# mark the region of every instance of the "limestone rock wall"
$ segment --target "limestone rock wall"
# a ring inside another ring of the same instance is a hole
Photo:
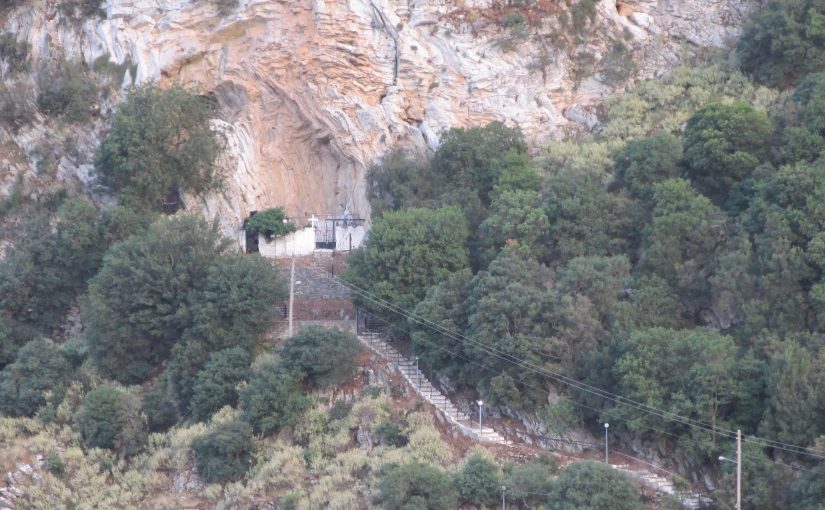
[[[241,0],[229,14],[219,14],[215,0],[108,0],[105,19],[88,19],[79,24],[64,18],[52,0],[34,0],[3,14],[2,32],[12,32],[32,45],[32,66],[61,54],[90,63],[107,53],[114,62],[130,61],[136,66],[123,85],[156,80],[195,86],[218,99],[223,111],[215,126],[228,134],[229,151],[222,161],[228,176],[224,193],[189,200],[210,215],[219,214],[228,233],[233,233],[250,211],[282,204],[293,217],[340,213],[346,206],[356,215],[369,216],[364,179],[367,167],[394,145],[401,145],[420,151],[436,148],[440,130],[498,120],[521,127],[532,143],[598,127],[597,108],[628,83],[604,84],[597,64],[615,40],[625,41],[639,70],[634,79],[653,77],[678,63],[681,54],[709,46],[722,46],[736,34],[751,4],[745,0],[598,0],[593,27],[584,38],[565,33],[555,21],[559,12],[572,8],[573,0],[536,0],[543,23],[523,37],[516,37],[503,21],[512,8],[503,0]],[[88,156],[82,164],[70,158],[61,159],[61,178],[93,189],[93,176]],[[43,122],[18,134],[1,134],[26,156],[50,127]],[[80,135],[80,151],[90,155],[105,129],[105,117]],[[588,77],[576,76],[575,55],[585,49],[597,63]],[[34,163],[30,156],[8,163],[0,188],[8,191],[11,175]]]

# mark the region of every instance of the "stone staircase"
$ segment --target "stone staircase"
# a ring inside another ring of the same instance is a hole
[[[484,442],[496,443],[508,446],[512,444],[492,428],[486,426],[479,429],[477,421],[460,410],[427,379],[417,370],[415,361],[409,359],[405,357],[383,339],[380,333],[374,332],[361,332],[358,336],[359,340],[376,353],[394,365],[418,395],[439,410],[449,422],[461,430],[464,434]]]
[[[709,502],[709,499],[699,494],[677,489],[671,479],[657,474],[645,469],[635,469],[627,464],[610,464],[611,467],[626,474],[631,477],[639,481],[646,486],[651,488],[658,493],[670,496],[680,502],[683,507],[692,510],[698,509],[702,503]]]

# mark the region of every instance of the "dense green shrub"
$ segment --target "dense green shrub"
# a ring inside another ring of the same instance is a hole
[[[234,406],[238,403],[238,385],[249,378],[251,358],[249,352],[239,347],[214,352],[196,377],[193,386],[193,395],[190,404],[190,411],[195,418],[201,420],[206,419],[225,405]]]
[[[145,425],[141,412],[140,398],[135,395],[111,384],[106,384],[93,390],[86,395],[79,410],[75,416],[74,425],[75,430],[80,434],[86,446],[92,448],[105,448],[118,451],[122,455],[127,456],[138,452],[145,441]]]
[[[198,474],[208,483],[219,483],[239,479],[249,470],[256,449],[252,437],[252,429],[249,424],[236,420],[218,424],[204,436],[193,441],[192,445],[195,455],[195,464]]]
[[[679,165],[682,153],[681,141],[668,133],[660,133],[654,136],[631,141],[614,155],[614,178],[619,185],[625,186],[632,197],[650,202],[652,198],[654,185],[669,179],[678,177],[681,172]]]
[[[46,403],[45,392],[51,392],[55,401],[59,402],[71,377],[72,368],[65,356],[52,341],[39,339],[29,342],[20,349],[14,362],[6,366],[0,373],[0,413],[11,416],[32,416]]]
[[[274,362],[265,362],[260,365],[251,377],[248,385],[241,391],[240,400],[245,419],[250,423],[257,434],[268,435],[275,433],[284,427],[295,425],[311,403],[311,399],[303,394],[297,381],[285,371],[284,367]]]
[[[282,365],[295,373],[297,377],[301,378],[313,385],[323,387],[340,384],[351,378],[357,368],[356,357],[363,349],[353,334],[336,329],[328,329],[320,327],[309,327],[300,331],[285,341],[281,347],[280,354]]]
[[[174,397],[167,378],[165,377],[160,377],[143,396],[142,406],[146,419],[149,432],[162,432],[167,430],[173,426],[178,422],[180,417]]]
[[[690,119],[685,127],[684,142],[684,155],[688,174],[698,189],[719,204],[724,202],[732,186],[750,175],[753,170],[767,157],[772,128],[770,121],[765,113],[757,111],[747,104],[739,102],[731,105],[717,103],[711,104],[697,111]]]
[[[41,112],[51,116],[63,116],[67,122],[86,122],[92,114],[99,95],[99,88],[82,63],[74,62],[58,61],[52,66],[43,68],[38,74],[38,85],[39,93],[37,99],[38,106]]]
[[[417,209],[386,213],[375,221],[362,248],[353,252],[349,259],[349,266],[343,277],[351,283],[403,308],[412,309],[423,296],[430,285],[442,280],[450,273],[466,267],[468,262],[465,244],[468,234],[464,217],[459,209],[451,206],[435,210]],[[360,306],[369,308],[371,304],[362,298],[356,297],[355,301]]]
[[[644,508],[638,490],[629,478],[617,471],[604,464],[593,461],[576,462],[564,469],[552,486],[552,490],[547,500],[549,507],[555,510],[640,510]]]
[[[825,69],[825,29],[822,24],[825,19],[825,3],[821,0],[771,0],[764,8],[756,10],[756,14],[750,24],[746,26],[737,46],[737,52],[741,68],[759,82],[774,86],[781,86],[791,84],[800,80],[807,74]]]
[[[132,90],[113,118],[111,130],[100,146],[95,156],[95,167],[103,182],[121,193],[123,201],[138,208],[170,212],[182,207],[181,193],[203,193],[220,187],[221,177],[216,170],[216,160],[222,146],[221,137],[210,128],[209,120],[217,115],[216,105],[211,101],[179,87],[165,89],[146,86]]]
[[[264,234],[268,239],[274,236],[283,236],[296,230],[295,224],[286,220],[286,215],[282,207],[276,207],[257,212],[246,222],[244,227],[245,231],[255,234]]]
[[[101,270],[90,283],[84,317],[88,323],[87,334],[91,353],[103,371],[121,382],[142,382],[163,362],[171,357],[171,376],[182,407],[187,409],[195,377],[212,352],[238,346],[250,352],[260,336],[275,319],[274,308],[286,292],[273,264],[261,258],[227,254],[228,243],[220,234],[217,225],[191,215],[160,219],[145,232],[117,244],[107,253]]]
[[[457,507],[457,494],[451,483],[449,475],[440,469],[429,464],[419,463],[412,463],[401,466],[394,466],[386,468],[380,484],[381,500],[385,508],[389,510],[414,509],[441,510],[451,510]]]
[[[0,340],[5,346],[20,345],[40,335],[50,335],[62,322],[67,312],[84,288],[88,279],[97,271],[105,246],[100,230],[98,212],[91,203],[82,199],[73,198],[62,201],[54,215],[44,210],[33,211],[23,223],[21,241],[9,249],[5,257],[0,262],[0,314],[3,318],[5,333],[0,332]],[[0,358],[0,367],[5,363]]]
[[[510,468],[502,483],[506,488],[507,497],[510,502],[520,503],[523,508],[537,508],[553,488],[553,483],[557,466],[553,457],[545,456],[533,461]]]
[[[106,255],[103,266],[90,283],[87,307],[84,314],[88,325],[87,334],[91,352],[104,372],[123,382],[139,382],[145,380],[155,367],[168,357],[174,344],[193,323],[193,296],[206,278],[211,266],[228,246],[216,226],[192,215],[159,220],[145,234],[132,237],[114,246]]]
[[[498,467],[490,460],[478,454],[473,454],[466,461],[463,467],[454,477],[454,483],[460,502],[477,506],[495,504],[501,486]]]

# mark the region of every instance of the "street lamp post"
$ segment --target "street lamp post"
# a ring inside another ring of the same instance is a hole
[[[483,401],[481,400],[477,400],[479,416],[479,437],[481,436],[482,428],[482,411]]]
[[[605,463],[609,465],[609,460],[608,439],[608,435],[609,423],[605,422],[604,424],[605,438]]]
[[[741,503],[741,430],[737,430],[737,459],[733,460],[723,456],[719,456],[719,461],[726,461],[734,463],[736,466],[736,501],[735,510],[742,510]]]

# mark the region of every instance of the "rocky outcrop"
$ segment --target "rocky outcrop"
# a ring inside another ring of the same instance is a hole
[[[494,0],[241,0],[230,13],[219,14],[215,0],[109,0],[105,19],[86,19],[79,24],[65,18],[51,1],[35,2],[9,11],[2,29],[32,44],[32,70],[39,62],[62,53],[89,63],[106,54],[116,63],[131,62],[136,66],[124,83],[158,80],[195,86],[220,101],[223,117],[215,123],[227,134],[230,149],[223,162],[227,170],[226,192],[190,201],[210,214],[220,214],[229,233],[253,210],[283,204],[293,217],[339,212],[346,207],[359,215],[368,216],[364,178],[367,167],[395,144],[422,150],[437,147],[440,130],[454,126],[470,126],[497,120],[520,126],[532,142],[598,127],[597,107],[627,83],[607,84],[598,71],[614,41],[624,41],[639,69],[634,78],[650,77],[675,65],[686,46],[719,46],[736,33],[747,8],[746,0],[602,0],[596,3],[594,22],[584,35],[574,36],[559,28],[558,15],[572,3],[559,0],[537,0],[535,8],[542,28],[530,28],[515,35],[505,16],[518,13]],[[64,178],[90,182],[90,166],[63,161]],[[12,138],[25,154],[30,152],[43,126],[37,126]],[[596,65],[583,78],[575,58],[586,51]],[[105,123],[100,121],[89,133],[99,135]],[[80,148],[93,151],[94,136]]]

